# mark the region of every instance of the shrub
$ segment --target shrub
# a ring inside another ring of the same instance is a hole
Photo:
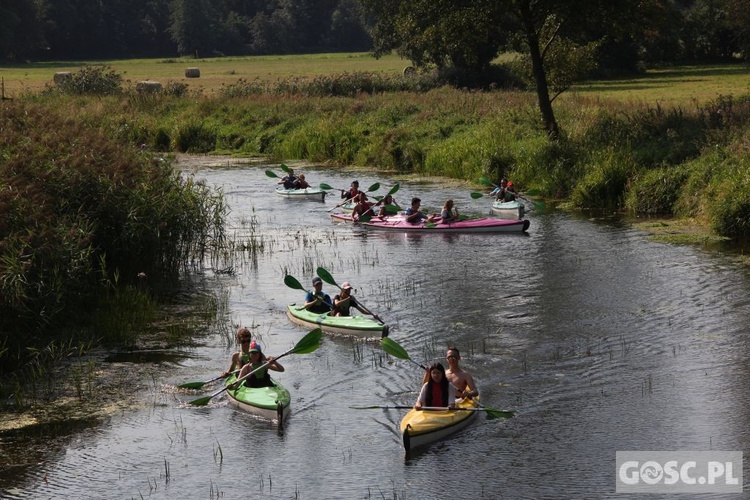
[[[687,179],[689,174],[686,166],[643,171],[635,177],[628,191],[625,203],[626,209],[632,213],[650,215],[674,215],[676,201],[679,197],[681,188]]]
[[[89,95],[113,95],[122,93],[122,77],[109,67],[97,66],[87,66],[76,72],[72,72],[70,78],[63,79],[57,86],[60,92],[68,94]]]

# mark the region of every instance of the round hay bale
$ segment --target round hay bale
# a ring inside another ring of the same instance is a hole
[[[412,76],[416,74],[416,69],[412,66],[406,66],[403,70],[402,72],[403,76],[407,76],[408,77]]]
[[[200,69],[196,67],[189,67],[191,68],[186,68],[185,73],[185,77],[188,78],[199,78],[200,76]]]
[[[68,80],[72,78],[72,73],[69,71],[63,71],[59,72],[56,72],[53,77],[53,81],[55,85],[59,85]]]
[[[162,84],[157,81],[149,80],[141,81],[137,83],[135,88],[138,93],[154,93],[162,91]]]

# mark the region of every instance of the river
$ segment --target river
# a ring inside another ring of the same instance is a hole
[[[0,471],[2,498],[267,498],[271,499],[444,498],[614,498],[617,450],[744,450],[750,439],[750,393],[747,389],[750,309],[748,272],[729,254],[697,247],[658,243],[616,219],[603,220],[557,211],[528,213],[531,225],[527,234],[383,234],[332,223],[329,216],[339,197],[335,192],[325,203],[294,201],[275,196],[263,165],[228,166],[205,159],[185,166],[187,172],[222,188],[231,209],[228,234],[236,242],[248,246],[190,277],[185,293],[218,294],[225,299],[224,328],[192,342],[173,362],[153,364],[153,380],[145,381],[140,406],[115,413],[105,421],[68,430],[45,429],[26,444],[44,447],[25,462]],[[187,401],[222,388],[213,384],[193,393],[175,388],[184,381],[211,379],[227,368],[236,346],[227,341],[227,331],[250,325],[268,355],[288,351],[307,331],[288,322],[284,306],[303,299],[303,293],[283,285],[286,272],[308,286],[318,265],[328,269],[338,283],[351,281],[357,297],[391,325],[390,334],[419,363],[445,362],[445,347],[454,343],[462,352],[462,366],[475,376],[485,406],[516,410],[515,418],[491,420],[480,416],[469,428],[406,457],[397,428],[405,410],[356,410],[355,405],[412,405],[423,374],[414,364],[384,355],[378,344],[325,335],[321,347],[311,354],[289,355],[282,361],[287,370],[276,377],[292,392],[292,413],[282,432],[229,406],[223,393],[204,408],[191,407]],[[487,213],[488,200],[472,200],[467,189],[416,181],[402,183],[395,197],[403,206],[416,195],[430,211],[438,211],[446,198],[453,198],[463,213]],[[346,188],[355,176],[363,188],[380,181],[382,195],[395,183],[390,178],[328,169],[303,168],[309,180]]]

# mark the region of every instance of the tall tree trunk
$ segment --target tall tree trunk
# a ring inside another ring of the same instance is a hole
[[[549,90],[546,75],[543,64],[543,57],[540,49],[538,32],[534,25],[533,18],[528,2],[521,2],[520,9],[520,16],[524,25],[532,66],[532,72],[536,87],[538,102],[545,128],[550,139],[555,141],[559,136],[559,129],[557,124],[549,94]]]

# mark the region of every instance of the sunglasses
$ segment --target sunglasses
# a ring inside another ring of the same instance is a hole
[[[445,358],[447,359],[457,359],[457,356],[453,355],[450,355]]]

